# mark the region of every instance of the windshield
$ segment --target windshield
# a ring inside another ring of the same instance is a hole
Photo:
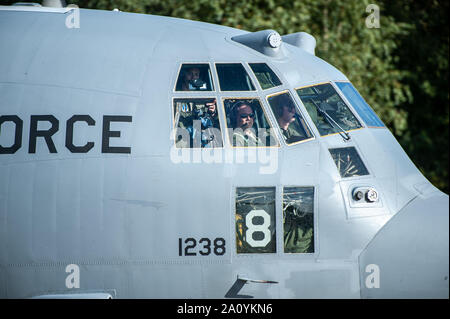
[[[383,123],[363,98],[352,84],[348,82],[336,82],[336,84],[341,91],[355,110],[366,124],[370,127],[386,127]]]
[[[330,83],[325,84],[323,84],[296,89],[296,91],[306,108],[311,118],[322,136],[340,132],[340,128],[346,131],[356,129],[362,126],[347,106]],[[338,125],[333,125],[330,120],[326,118],[326,114]]]

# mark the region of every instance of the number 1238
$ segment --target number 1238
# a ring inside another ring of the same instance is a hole
[[[214,240],[207,238],[202,238],[198,241],[194,238],[188,238],[184,239],[182,238],[178,238],[178,242],[179,256],[197,256],[197,254],[203,256],[207,256],[213,254],[220,256],[224,255],[226,251],[226,243],[224,238],[215,238]]]

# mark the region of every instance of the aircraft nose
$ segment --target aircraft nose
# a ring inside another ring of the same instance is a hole
[[[360,255],[361,298],[449,298],[449,196],[439,192],[434,196],[427,198],[416,198],[396,214],[379,232]]]

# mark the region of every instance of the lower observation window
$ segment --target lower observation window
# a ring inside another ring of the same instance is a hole
[[[276,253],[276,234],[275,211],[275,187],[247,187],[236,189],[236,211],[235,216],[236,224],[236,248],[238,254],[249,253]]]
[[[354,146],[353,147],[339,148],[329,149],[331,155],[342,178],[369,175],[369,173],[367,169]]]
[[[314,253],[314,187],[285,187],[283,191],[283,217],[284,239],[284,253]]]

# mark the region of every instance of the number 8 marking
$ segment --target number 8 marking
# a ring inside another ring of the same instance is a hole
[[[269,229],[270,223],[270,215],[266,211],[262,210],[251,210],[246,216],[246,224],[247,228],[246,235],[246,240],[249,245],[253,247],[264,247],[270,242],[271,238],[271,233]],[[259,240],[254,240],[252,236],[256,232],[261,232],[264,234],[264,238]],[[253,224],[253,217],[263,217],[263,224],[259,225]]]

